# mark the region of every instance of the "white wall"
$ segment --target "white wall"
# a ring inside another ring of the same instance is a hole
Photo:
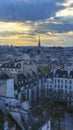
[[[8,79],[6,83],[7,87],[6,92],[6,96],[9,97],[13,97],[14,99],[14,79]]]

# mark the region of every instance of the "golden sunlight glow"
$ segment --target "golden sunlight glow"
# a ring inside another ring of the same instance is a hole
[[[56,45],[62,45],[63,43],[63,37],[64,39],[66,35],[67,36],[73,35],[73,31],[71,31],[67,33],[61,33],[61,34],[57,32],[53,31],[49,31],[49,29],[46,33],[42,33],[43,28],[44,29],[42,25],[42,24],[46,24],[45,22],[43,23],[42,21],[36,22],[32,22],[32,25],[30,21],[28,21],[24,23],[14,22],[0,22],[0,44],[3,45],[12,45],[10,44],[17,46],[37,46],[38,44],[38,37],[40,34],[41,40],[41,44],[43,45],[47,45],[51,46]],[[57,24],[56,22],[55,24]]]
[[[68,32],[68,35],[73,35],[73,31],[69,31],[71,32]]]
[[[33,25],[31,27],[31,22],[26,21],[28,22],[24,23],[12,22],[0,22],[0,44],[3,44],[1,45],[5,44],[9,45],[7,44],[11,45],[9,44],[18,45],[16,46],[21,45],[25,45],[23,46],[27,45],[29,46],[30,45],[35,45],[33,46],[37,45],[37,42],[35,36],[32,36],[32,32],[35,30],[35,26],[34,28]]]
[[[14,22],[7,22],[9,23],[5,22],[0,22],[0,32],[4,31],[8,31],[19,32],[29,32],[31,30],[31,26],[29,26],[25,24]]]
[[[46,40],[57,41],[59,40],[59,37],[58,36],[50,35],[51,36],[44,34],[40,34],[41,40],[44,41]],[[51,34],[53,33],[49,32],[47,33]],[[39,35],[36,35],[36,39],[38,36]]]
[[[15,46],[37,46],[37,44],[33,39],[33,42],[30,38],[28,39],[22,40],[24,39],[16,39],[12,38],[11,40],[10,38],[6,39],[8,38],[4,39],[0,37],[0,41],[1,45],[11,45],[11,44]]]
[[[27,46],[32,45],[36,45],[34,37],[33,39],[31,39],[31,35],[30,37],[31,33],[35,30],[34,29],[33,27],[29,25],[29,22],[25,23],[11,22],[0,22],[0,44],[7,44],[11,45],[9,44],[18,45],[29,45]]]

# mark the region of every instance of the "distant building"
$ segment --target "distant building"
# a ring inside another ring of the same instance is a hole
[[[30,56],[26,53],[22,55],[21,59],[27,61],[31,61],[31,60]]]

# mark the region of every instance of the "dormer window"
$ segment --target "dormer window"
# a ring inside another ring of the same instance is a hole
[[[21,84],[20,80],[19,83],[18,81],[19,85]]]
[[[23,83],[23,81],[20,82]]]

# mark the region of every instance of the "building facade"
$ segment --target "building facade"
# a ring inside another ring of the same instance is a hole
[[[72,103],[73,99],[73,71],[58,70],[56,70],[55,73],[53,73],[52,77],[50,77],[47,79],[45,84],[46,88],[46,96],[50,96],[51,94],[51,97],[56,97],[54,98],[62,99],[67,101],[71,101]]]
[[[0,96],[4,96],[14,98],[14,80],[12,79],[0,79]]]

